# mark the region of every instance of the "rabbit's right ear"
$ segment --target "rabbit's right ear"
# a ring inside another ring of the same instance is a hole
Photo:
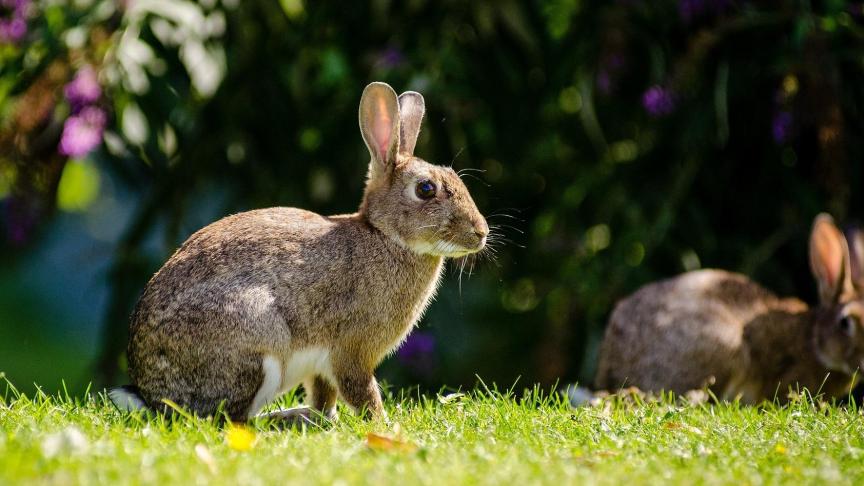
[[[371,171],[373,175],[385,171],[395,163],[399,145],[399,108],[396,93],[388,84],[380,82],[373,82],[364,89],[360,102],[359,115],[359,122],[362,136],[370,152],[372,160]]]
[[[853,284],[860,293],[864,293],[864,230],[860,227],[852,227],[846,231],[846,238],[850,253],[851,271],[851,276]]]
[[[823,213],[817,216],[812,227],[810,242],[810,258],[811,268],[819,286],[820,300],[823,305],[830,305],[836,303],[841,295],[852,290],[852,285],[849,250],[844,235],[836,226],[831,216]]]
[[[405,155],[412,156],[416,145],[423,117],[425,113],[425,102],[422,95],[413,91],[409,91],[401,94],[398,99],[399,106],[400,126],[400,145],[399,152]]]

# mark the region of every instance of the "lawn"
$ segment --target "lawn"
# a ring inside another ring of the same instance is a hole
[[[612,398],[593,406],[571,409],[559,395],[536,391],[502,392],[481,385],[476,391],[427,397],[388,397],[389,421],[363,422],[342,409],[340,421],[324,429],[276,430],[263,423],[237,427],[206,419],[123,416],[99,393],[80,399],[63,396],[26,397],[9,390],[0,400],[0,484],[34,483],[43,484],[265,484],[269,483],[476,484],[777,484],[804,483],[861,484],[864,477],[864,423],[860,409],[853,405],[830,405],[805,395],[786,406],[747,407],[736,404],[695,404],[669,397],[659,400]],[[296,404],[296,397],[287,397],[281,405]]]

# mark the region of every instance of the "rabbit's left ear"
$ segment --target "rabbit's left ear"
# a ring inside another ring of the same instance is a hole
[[[400,129],[400,143],[399,152],[404,155],[413,155],[425,110],[425,102],[423,96],[417,92],[409,91],[401,94],[398,99],[399,107]]]
[[[846,238],[850,253],[851,267],[851,276],[854,285],[859,292],[864,292],[864,230],[860,227],[852,227],[846,231]]]
[[[373,82],[364,89],[361,99],[359,113],[359,122],[362,136],[370,152],[372,160],[371,168],[373,174],[388,170],[395,162],[400,141],[399,132],[399,110],[396,93],[388,84],[380,82]]]
[[[823,305],[834,305],[841,296],[853,290],[850,268],[850,256],[846,240],[842,232],[838,229],[830,215],[824,213],[817,216],[812,226],[810,241],[810,258],[811,268],[819,286],[820,300]]]

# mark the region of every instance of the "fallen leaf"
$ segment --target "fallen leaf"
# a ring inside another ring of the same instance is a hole
[[[369,432],[367,435],[366,440],[366,446],[370,449],[378,451],[390,451],[406,453],[410,453],[414,452],[419,448],[416,444],[397,437],[392,437]]]
[[[612,457],[617,456],[620,454],[619,453],[615,451],[605,450],[600,450],[602,451],[597,451],[595,455],[598,457]]]
[[[228,446],[233,449],[239,451],[248,451],[253,447],[256,437],[254,433],[245,426],[231,424],[228,428],[225,435],[225,440]]]
[[[703,431],[700,429],[695,427],[688,424],[672,421],[667,421],[662,425],[668,430],[681,430],[689,432],[696,435],[703,435]]]

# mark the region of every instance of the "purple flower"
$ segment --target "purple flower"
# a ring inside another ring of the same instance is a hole
[[[31,0],[0,0],[0,43],[15,43],[21,40],[27,34],[26,14]]]
[[[1,223],[5,218],[5,231],[7,240],[12,246],[21,247],[27,242],[35,229],[37,222],[37,213],[31,204],[27,204],[26,200],[19,197],[12,196],[0,202],[4,218],[0,218]]]
[[[78,109],[85,105],[96,102],[100,97],[102,93],[95,70],[90,65],[86,65],[78,70],[74,78],[65,86],[64,91],[65,96],[74,109]]]
[[[399,350],[398,355],[401,360],[410,360],[414,357],[431,354],[435,347],[435,338],[430,334],[418,331],[409,336],[405,343]]]
[[[675,98],[673,93],[669,90],[658,85],[650,87],[643,95],[642,102],[644,109],[652,116],[657,117],[666,115],[672,112],[675,107]]]
[[[70,116],[65,122],[59,146],[59,153],[72,157],[82,157],[94,150],[101,142],[107,118],[105,112],[94,105],[82,108],[78,114]]]
[[[786,111],[781,111],[776,113],[772,122],[772,132],[775,142],[779,144],[785,143],[789,138],[791,134],[793,119],[792,114]]]
[[[608,96],[614,89],[620,73],[625,67],[624,57],[618,53],[613,55],[605,56],[602,60],[595,79],[596,86],[601,93]]]
[[[401,50],[392,46],[386,48],[378,54],[375,64],[380,67],[388,68],[393,68],[397,67],[405,61],[405,57]]]
[[[688,23],[701,16],[712,14],[716,15],[721,13],[729,7],[731,2],[730,0],[679,0],[679,14],[682,20]]]
[[[612,89],[612,81],[611,76],[608,70],[601,68],[598,72],[596,76],[596,84],[601,93],[606,94],[610,94]]]
[[[398,360],[403,364],[413,369],[414,371],[424,375],[430,375],[435,368],[434,351],[436,344],[435,338],[431,334],[422,332],[413,332],[399,350],[397,354]]]

